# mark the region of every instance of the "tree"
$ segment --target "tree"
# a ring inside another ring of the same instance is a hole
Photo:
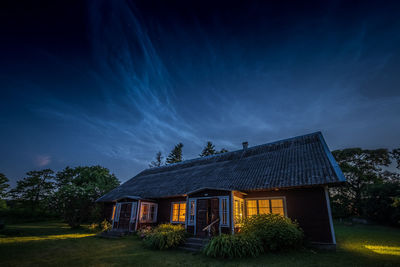
[[[159,167],[163,164],[163,159],[161,151],[160,151],[156,153],[156,157],[154,162],[153,160],[149,165],[150,168]]]
[[[39,171],[31,171],[26,173],[27,177],[17,182],[17,186],[9,193],[16,199],[28,203],[30,206],[32,211],[39,209],[42,205],[43,208],[44,201],[50,197],[53,192],[54,186],[54,172],[50,169],[46,169]]]
[[[227,149],[223,148],[218,152],[215,154],[220,154],[224,153],[229,152]]]
[[[9,183],[8,185],[9,179],[2,173],[0,173],[0,199],[3,198],[5,198],[7,195],[7,190],[9,187]]]
[[[100,218],[98,207],[95,202],[98,198],[119,185],[119,180],[106,168],[100,166],[81,167],[72,168],[68,167],[56,174],[59,188],[55,194],[54,201],[59,212],[71,227],[78,227],[83,222],[89,222],[89,220],[96,220]]]
[[[199,154],[200,157],[204,157],[216,154],[217,153],[215,149],[215,147],[212,143],[211,141],[208,141],[206,145],[203,149],[201,154]]]
[[[182,151],[183,145],[184,144],[180,143],[176,145],[175,146],[168,156],[166,160],[166,163],[169,164],[180,162],[181,162],[183,158],[182,155]]]
[[[397,164],[397,168],[400,169],[400,148],[396,148],[398,149],[393,149],[391,153],[391,156],[396,160]]]
[[[391,162],[389,153],[387,149],[365,150],[358,148],[348,148],[350,149],[338,150],[332,152],[347,179],[346,185],[331,189],[333,209],[336,210],[340,207],[342,215],[363,215],[362,206],[366,191],[368,185],[383,182],[387,176],[386,176],[381,166],[388,166]]]

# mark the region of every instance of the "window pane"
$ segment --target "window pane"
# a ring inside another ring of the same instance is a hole
[[[283,207],[283,199],[271,199],[271,206],[274,207]]]
[[[267,199],[261,199],[263,200],[258,200],[259,208],[259,214],[269,214],[270,212],[269,204],[269,200]]]
[[[149,205],[147,204],[143,204],[142,207],[142,220],[147,220],[148,218],[149,209]]]
[[[283,207],[279,207],[277,208],[272,208],[272,213],[276,214],[280,214],[280,215],[284,216],[284,211]]]
[[[179,222],[185,222],[186,208],[186,203],[180,203],[179,218]]]
[[[151,205],[150,210],[150,216],[149,220],[152,221],[154,221],[155,217],[155,205]]]
[[[222,224],[227,225],[228,219],[227,203],[227,199],[222,199]]]
[[[173,216],[172,221],[176,221],[174,222],[178,221],[179,217],[179,205],[178,203],[174,203],[173,206]]]
[[[257,215],[257,201],[255,200],[248,200],[247,203],[247,214],[248,216]]]

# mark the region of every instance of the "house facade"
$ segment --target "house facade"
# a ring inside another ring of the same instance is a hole
[[[210,156],[145,170],[125,183],[98,199],[104,206],[105,216],[112,220],[113,229],[128,231],[135,231],[145,226],[163,223],[183,224],[189,233],[201,237],[223,233],[232,234],[239,232],[243,218],[257,214],[274,213],[296,220],[304,231],[306,238],[312,243],[331,246],[336,244],[329,201],[328,187],[339,185],[346,180],[326,144],[321,132],[318,132],[249,148],[245,142],[241,150]]]

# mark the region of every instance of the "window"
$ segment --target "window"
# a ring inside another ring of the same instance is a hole
[[[247,207],[247,216],[250,216],[260,214],[270,214],[268,213],[279,214],[285,217],[284,203],[284,199],[282,198],[272,198],[270,199],[260,199],[248,200],[246,201]]]
[[[172,213],[171,222],[176,223],[185,223],[186,213],[186,202],[174,202],[176,203],[172,203]]]
[[[120,213],[121,205],[122,204],[118,203],[116,205],[116,213],[114,217],[114,221],[117,222],[119,221]]]
[[[195,217],[195,200],[190,200],[190,205],[189,209],[190,208],[189,213],[190,217],[189,215],[189,220],[188,224],[190,225],[194,225]]]
[[[140,221],[143,222],[156,222],[157,205],[158,204],[145,202],[141,204],[141,212]]]
[[[240,224],[242,222],[244,214],[244,201],[242,199],[236,198],[235,197],[234,204],[234,223],[236,224]]]
[[[116,205],[113,206],[113,207],[111,220],[114,220],[115,216],[116,209]]]
[[[221,198],[220,201],[220,211],[221,225],[226,226],[230,225],[229,224],[229,213],[228,198]]]

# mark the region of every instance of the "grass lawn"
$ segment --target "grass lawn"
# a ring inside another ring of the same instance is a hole
[[[240,259],[233,260],[208,258],[200,254],[194,254],[178,250],[154,251],[143,248],[141,241],[134,236],[113,240],[99,238],[84,229],[72,230],[65,224],[57,222],[44,222],[13,225],[6,226],[6,230],[0,231],[0,266],[30,266],[34,265],[81,266],[94,265],[98,266],[121,265],[152,266],[252,266],[383,266],[400,266],[400,229],[378,226],[370,226],[360,225],[348,226],[336,223],[335,227],[338,245],[336,252],[330,251],[319,251],[308,249],[296,252],[288,252],[276,254],[266,254],[258,258]]]

